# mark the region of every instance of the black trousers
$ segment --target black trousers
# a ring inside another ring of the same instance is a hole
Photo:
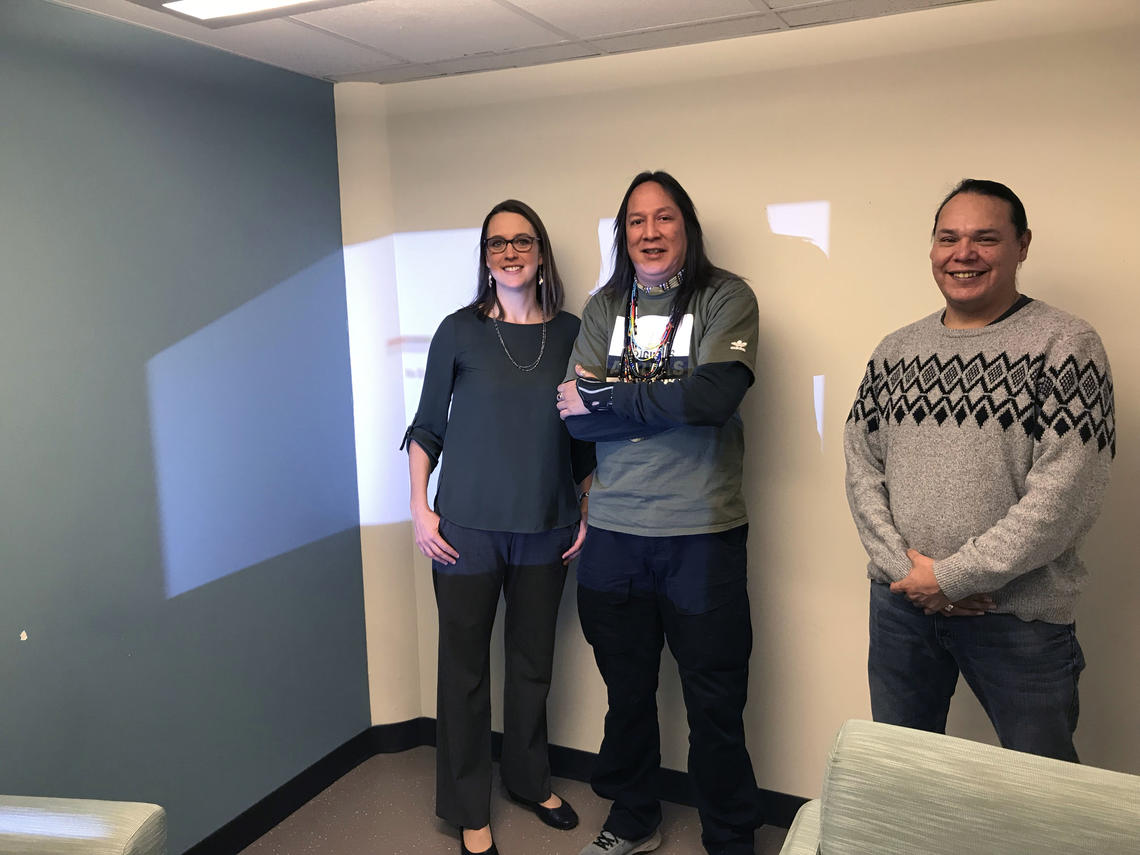
[[[433,562],[433,580],[439,616],[437,707],[437,816],[463,828],[481,828],[489,823],[491,775],[490,637],[501,591],[505,599],[505,637],[504,734],[501,764],[502,783],[519,797],[541,802],[550,796],[550,773],[547,746],[546,701],[551,681],[556,619],[567,571],[560,558],[572,541],[578,525],[530,535],[467,529],[441,519],[440,532],[461,556],[454,566]]]
[[[640,537],[590,527],[579,564],[578,606],[583,629],[607,688],[608,702],[603,742],[591,784],[598,795],[614,801],[604,828],[625,839],[648,836],[661,822],[661,809],[655,794],[661,755],[656,696],[661,653],[665,639],[677,660],[690,733],[688,769],[702,825],[702,840],[708,852],[723,855],[753,853],[754,828],[760,823],[758,790],[746,746],[742,715],[746,699],[752,636],[746,581],[746,525],[724,533],[672,537]]]

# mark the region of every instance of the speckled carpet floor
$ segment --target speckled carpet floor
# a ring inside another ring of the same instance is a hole
[[[459,852],[458,831],[434,816],[434,748],[422,747],[399,753],[375,756],[354,769],[243,851],[244,855],[451,855]],[[498,781],[497,766],[492,807],[492,830],[501,855],[575,855],[598,833],[609,805],[594,795],[586,783],[555,778],[555,790],[574,806],[582,820],[577,829],[563,832],[546,827],[529,811],[507,800]],[[660,855],[702,855],[699,821],[694,809],[665,802]],[[767,825],[756,833],[756,855],[777,855],[787,831]]]

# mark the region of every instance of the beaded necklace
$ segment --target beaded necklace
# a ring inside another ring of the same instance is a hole
[[[639,346],[636,339],[638,294],[640,285],[635,275],[632,285],[619,372],[619,379],[628,382],[648,382],[656,379],[666,372],[676,331],[675,312],[671,312],[660,340],[653,350]],[[683,269],[667,282],[659,286],[651,286],[662,292],[675,288],[682,282]],[[637,356],[638,352],[647,352],[651,354],[647,360],[638,360]]]

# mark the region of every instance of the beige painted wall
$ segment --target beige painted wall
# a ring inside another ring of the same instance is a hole
[[[409,572],[414,546],[410,521],[373,520],[364,486],[373,481],[388,482],[392,491],[407,493],[407,457],[396,449],[403,431],[401,364],[388,342],[400,335],[397,295],[393,286],[395,273],[389,237],[394,230],[391,200],[390,164],[387,149],[387,93],[379,86],[341,86],[334,89],[341,185],[341,201],[357,445],[358,481],[361,485],[361,543],[371,714],[373,723],[406,721],[420,716],[423,704],[420,692],[420,640],[416,600],[416,578]],[[366,400],[392,401],[391,407],[369,408]]]
[[[1140,113],[1140,5],[1128,0],[996,0],[870,21],[682,48],[388,87],[372,107],[384,113],[371,144],[375,160],[390,163],[390,185],[368,202],[389,211],[391,231],[476,227],[489,206],[508,195],[525,199],[546,218],[569,289],[569,308],[579,309],[598,276],[597,222],[614,214],[625,185],[642,168],[666,168],[687,187],[699,207],[713,260],[747,277],[760,300],[762,341],[757,382],[743,406],[747,430],[746,488],[752,522],[750,580],[756,639],[747,726],[760,786],[802,796],[816,795],[830,738],[844,718],[870,715],[865,678],[867,592],[863,556],[843,495],[842,427],[867,357],[881,336],[940,305],[926,259],[933,208],[952,183],[967,175],[1005,180],[1025,199],[1035,239],[1022,273],[1023,290],[1085,317],[1100,330],[1113,363],[1121,434],[1113,483],[1103,515],[1084,550],[1093,575],[1077,619],[1089,666],[1083,679],[1079,747],[1089,763],[1140,773],[1140,680],[1136,679],[1140,634],[1134,510],[1140,497],[1140,464],[1129,428],[1140,416],[1140,359],[1133,330],[1140,306],[1129,257],[1138,223]],[[397,685],[420,692],[423,714],[434,714],[435,619],[426,562],[399,549],[383,556],[365,549],[365,578],[415,579],[415,588],[367,587],[374,721],[388,721],[374,697]],[[600,740],[605,694],[577,624],[572,592],[567,588],[550,710],[552,742],[595,751]],[[815,200],[830,202],[830,257],[800,239],[773,235],[767,227],[766,205]],[[661,692],[665,764],[684,769],[686,737],[676,670],[667,658]],[[418,674],[373,634],[410,607],[415,609]],[[965,688],[953,706],[951,733],[992,741],[991,729]],[[817,436],[811,390],[813,375],[826,376],[824,436]],[[341,163],[346,188],[373,167],[354,157]],[[345,232],[370,213],[345,202]],[[338,112],[350,93],[367,84],[338,85]]]

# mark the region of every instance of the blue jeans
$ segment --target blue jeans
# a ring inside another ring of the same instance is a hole
[[[948,617],[940,613],[928,616],[901,594],[892,594],[887,584],[872,582],[870,598],[870,644],[868,668],[873,720],[934,732],[944,732],[951,698],[960,672],[985,709],[1003,747],[1079,763],[1072,739],[1079,713],[1078,680],[1085,663],[1073,626],[1022,620],[1010,614],[989,614],[973,617]]]

